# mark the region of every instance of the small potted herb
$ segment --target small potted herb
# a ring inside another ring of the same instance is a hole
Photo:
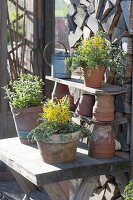
[[[32,137],[36,141],[41,154],[44,161],[48,163],[65,163],[74,161],[76,157],[76,151],[79,139],[81,136],[81,132],[83,136],[85,134],[90,134],[89,130],[76,124],[72,122],[72,117],[71,113],[69,109],[69,102],[66,97],[64,97],[56,102],[52,102],[51,100],[47,100],[44,105],[43,108],[42,119],[42,123],[37,127],[30,132],[29,137]]]
[[[132,200],[133,198],[133,180],[131,180],[128,184],[128,186],[127,184],[124,190],[124,199],[127,200]]]
[[[109,42],[107,43],[104,37],[104,33],[100,31],[98,31],[94,36],[90,38],[85,40],[81,40],[80,44],[77,45],[74,49],[71,55],[71,57],[66,59],[66,62],[68,62],[70,66],[70,70],[73,71],[79,67],[82,68],[84,77],[85,85],[89,87],[97,88],[101,86],[104,75],[105,69],[108,68],[115,72],[116,73],[120,76],[122,76],[124,70],[124,66],[121,61],[124,59],[125,54],[123,50],[119,48],[118,48],[110,43]]]
[[[6,95],[6,97],[9,101],[15,124],[17,133],[19,137],[21,142],[27,144],[28,140],[27,141],[27,136],[32,129],[36,127],[39,123],[38,122],[39,114],[42,110],[42,106],[41,106],[43,99],[43,95],[42,88],[44,84],[42,80],[37,76],[33,76],[30,74],[20,74],[20,76],[17,80],[11,81],[10,80],[9,85],[3,87],[5,91]]]

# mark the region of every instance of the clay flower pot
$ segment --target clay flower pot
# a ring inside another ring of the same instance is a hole
[[[100,67],[97,69],[90,69],[92,70],[85,68],[83,68],[84,79],[84,83],[86,87],[98,88],[101,87],[104,76],[105,69],[104,67]]]
[[[52,164],[61,163],[66,163],[74,161],[76,157],[76,151],[79,139],[80,133],[80,131],[77,131],[77,132],[66,134],[58,134],[52,135],[49,139],[49,141],[41,141],[37,142],[38,147],[40,151],[42,158],[44,162]]]
[[[82,94],[81,98],[80,99],[77,107],[75,112],[80,115],[89,116],[87,117],[92,117],[92,110],[94,105],[95,99],[96,98],[92,95],[88,94]]]
[[[115,143],[112,131],[112,127],[109,125],[103,125],[95,124],[92,131],[92,137],[91,141],[89,145],[89,155],[94,158],[112,158],[114,156],[115,152]]]
[[[36,106],[38,107],[28,107],[23,109],[15,108],[11,108],[11,110],[13,114],[13,118],[14,120],[17,133],[18,136],[21,142],[21,143],[25,144],[29,144],[27,137],[30,131],[35,128],[39,125],[38,118],[39,120],[39,114],[42,113],[42,107],[40,106]]]
[[[60,99],[61,99],[66,96],[70,102],[70,110],[74,110],[74,97],[70,94],[69,89],[70,88],[66,85],[56,82],[54,86],[54,88],[52,94],[52,101],[56,101]]]
[[[95,104],[93,108],[93,119],[97,121],[113,121],[114,119],[114,106],[113,97],[110,95],[106,94],[102,94],[100,95],[96,95],[95,100]]]

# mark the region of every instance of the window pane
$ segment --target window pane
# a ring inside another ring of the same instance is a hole
[[[56,40],[63,42],[66,46],[68,50],[68,33],[69,29],[68,31],[67,19],[67,15],[70,2],[70,0],[55,0],[55,41],[58,41]],[[58,43],[56,43],[55,46],[56,48],[61,49],[64,47]]]

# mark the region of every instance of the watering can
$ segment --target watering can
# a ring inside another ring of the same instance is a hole
[[[45,61],[51,68],[51,76],[57,78],[71,78],[71,75],[68,64],[65,61],[66,58],[70,57],[69,53],[67,51],[66,47],[62,42],[58,41],[52,42],[54,41],[50,42],[45,46],[43,53],[43,56]],[[47,49],[50,44],[54,43],[57,42],[59,43],[64,47],[65,51],[66,52],[62,51],[61,51],[52,55],[52,64],[49,63],[47,59],[46,52]]]

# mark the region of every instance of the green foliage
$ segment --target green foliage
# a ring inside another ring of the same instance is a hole
[[[124,65],[122,64],[122,60],[125,59],[125,54],[123,50],[119,48],[118,49],[115,45],[109,44],[107,44],[105,39],[104,38],[104,33],[100,31],[99,32],[89,39],[85,40],[86,41],[82,40],[78,46],[74,48],[71,57],[66,59],[66,62],[68,62],[70,66],[70,70],[73,71],[78,67],[91,69],[96,68],[97,68],[100,66],[104,66],[105,68],[109,68],[111,69],[119,75],[122,76],[124,72]]]
[[[88,136],[86,137],[91,138],[91,133],[89,129],[82,126],[76,124],[70,121],[71,122],[65,123],[62,127],[62,128],[55,126],[57,125],[53,122],[49,124],[47,121],[43,120],[43,121],[39,126],[34,129],[29,133],[28,138],[32,138],[33,142],[34,140],[37,141],[48,141],[50,140],[50,136],[54,134],[67,134],[72,133],[77,131],[81,131],[81,133],[80,137],[82,138]]]
[[[9,85],[3,87],[7,96],[4,98],[7,98],[9,101],[10,105],[14,108],[18,108],[22,109],[26,107],[33,107],[37,106],[41,104],[43,100],[42,86],[44,85],[43,81],[37,76],[33,76],[30,74],[20,74],[20,78],[19,76],[18,80],[10,81]]]
[[[125,200],[133,200],[133,180],[131,180],[127,186],[126,186],[124,190],[124,194]]]
[[[32,136],[33,140],[40,141],[49,141],[50,136],[54,134],[67,134],[75,132],[79,130],[82,132],[81,137],[83,137],[89,135],[90,137],[90,131],[86,128],[76,124],[72,122],[72,116],[69,109],[69,105],[68,101],[65,97],[63,98],[57,102],[52,102],[49,100],[46,101],[43,107],[43,113],[41,114],[42,118],[42,123],[37,127],[30,132],[29,137],[31,138]]]
[[[66,16],[68,13],[68,6],[64,1],[60,0],[56,0],[55,5],[55,17],[66,17]]]
[[[19,19],[18,22],[18,27],[17,25],[18,31],[16,28],[16,22],[15,22],[17,15],[16,17],[17,14],[15,9],[13,9],[9,11],[9,17],[12,29],[17,32],[22,36],[24,33],[24,24],[23,26],[24,22],[24,18]],[[11,35],[9,34],[11,34],[8,28],[7,33],[7,37],[8,43],[11,43]],[[18,16],[20,16],[24,13],[21,11],[20,11],[18,12]],[[15,40],[14,35],[12,39]]]

